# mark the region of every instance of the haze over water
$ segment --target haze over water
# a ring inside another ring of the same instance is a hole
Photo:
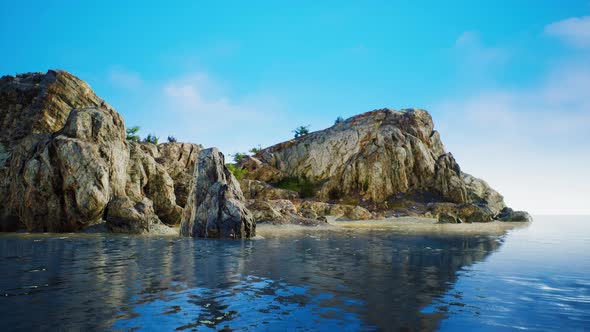
[[[279,231],[275,228],[260,227],[261,239],[245,241],[200,240],[171,237],[53,234],[42,235],[0,234],[0,307],[4,330],[82,330],[86,329],[127,330],[215,330],[224,329],[263,330],[406,330],[553,331],[557,330],[582,331],[590,325],[590,217],[537,216],[534,223],[502,232],[495,229],[477,235],[470,231],[477,228],[491,229],[489,225],[456,225],[463,228],[414,225],[391,227],[383,223],[372,229],[351,225],[341,229]]]

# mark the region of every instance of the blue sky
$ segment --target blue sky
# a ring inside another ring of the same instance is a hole
[[[466,171],[484,179],[506,196],[508,204],[537,213],[590,213],[588,128],[590,117],[590,1],[331,1],[300,1],[287,4],[274,1],[199,2],[195,1],[103,1],[92,3],[77,1],[34,1],[20,2],[0,0],[0,75],[59,68],[70,71],[87,82],[125,117],[127,125],[141,125],[143,136],[152,131],[163,139],[171,133],[180,140],[220,147],[226,154],[246,150],[255,145],[267,146],[290,138],[294,127],[309,124],[314,131],[330,126],[337,116],[347,117],[377,108],[421,107],[430,111],[446,145]]]

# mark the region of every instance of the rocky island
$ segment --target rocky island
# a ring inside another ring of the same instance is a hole
[[[327,216],[350,220],[378,219],[399,216],[419,216],[435,218],[441,222],[462,223],[500,221],[531,221],[527,212],[512,210],[504,205],[503,197],[483,181],[463,172],[451,154],[447,152],[428,112],[418,109],[391,110],[381,109],[361,114],[339,122],[332,127],[263,149],[252,156],[246,156],[229,168],[222,153],[215,148],[204,149],[200,144],[174,142],[161,144],[127,141],[124,119],[107,103],[96,95],[87,83],[64,71],[50,70],[46,73],[30,73],[0,77],[0,231],[59,232],[75,232],[100,227],[112,232],[129,233],[179,233],[185,236],[212,238],[249,238],[255,236],[257,222],[323,225]]]

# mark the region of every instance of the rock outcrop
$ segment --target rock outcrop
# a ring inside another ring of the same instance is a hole
[[[278,187],[286,179],[295,179],[314,188],[311,199],[333,203],[346,202],[377,210],[388,210],[402,196],[410,207],[415,197],[430,197],[416,203],[451,203],[456,210],[447,213],[459,213],[467,222],[476,221],[484,222],[496,217],[505,207],[502,197],[484,181],[463,172],[451,154],[445,151],[444,146],[428,112],[418,109],[393,110],[381,109],[352,117],[329,128],[263,149],[254,156],[243,159],[237,166],[247,170],[247,180],[261,182]],[[259,189],[265,185],[258,183]],[[265,192],[272,192],[267,187]]]
[[[1,77],[0,82],[0,122],[2,126],[0,133],[0,230],[13,231],[21,228],[39,232],[64,232],[79,231],[95,225],[104,225],[112,231],[130,233],[168,232],[164,224],[172,226],[179,225],[188,199],[197,157],[202,148],[199,144],[175,143],[158,144],[127,142],[124,122],[120,114],[95,94],[86,83],[65,72],[51,70],[45,74],[37,73]]]
[[[238,182],[225,165],[224,156],[214,147],[200,152],[194,171],[194,178],[181,224],[180,235],[207,238],[247,238],[255,236],[255,222],[251,213],[245,206],[244,199]]]

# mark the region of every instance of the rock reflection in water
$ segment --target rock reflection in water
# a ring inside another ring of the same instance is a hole
[[[442,317],[440,313],[422,313],[421,309],[443,295],[456,280],[457,271],[470,264],[483,259],[501,244],[501,236],[417,235],[410,236],[380,231],[307,232],[297,235],[249,241],[210,241],[179,238],[102,235],[31,236],[21,235],[4,235],[0,236],[1,291],[0,308],[4,325],[25,330],[37,327],[50,330],[161,328],[166,329],[247,328],[252,330],[292,328],[309,329],[392,329],[435,330]]]

